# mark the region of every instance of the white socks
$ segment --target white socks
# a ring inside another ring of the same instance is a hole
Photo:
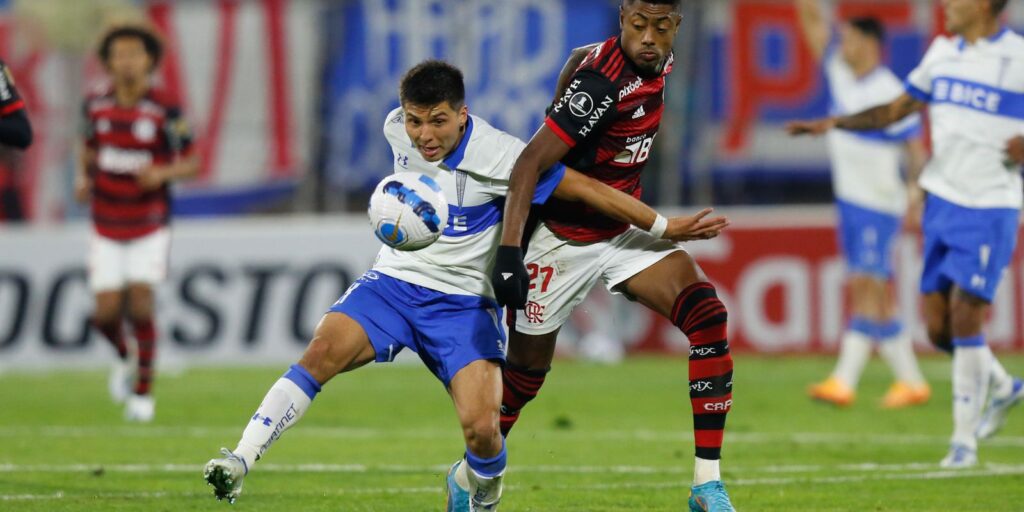
[[[890,368],[896,379],[915,387],[925,385],[925,380],[919,368],[913,349],[910,333],[905,330],[895,336],[879,340],[879,352]]]
[[[299,421],[310,405],[313,398],[320,390],[320,386],[305,369],[295,364],[270,389],[261,404],[245,429],[234,453],[245,461],[247,472],[280,436],[286,430]]]
[[[952,341],[954,345],[952,383],[953,391],[953,408],[954,430],[952,438],[953,443],[964,445],[972,449],[976,449],[976,429],[979,423],[984,404],[990,376],[993,358],[981,335],[967,338],[956,338]]]
[[[1009,396],[1013,389],[1013,378],[1008,373],[991,351],[991,350],[986,344],[985,349],[990,359],[990,383],[993,396],[1001,398]]]
[[[850,329],[845,332],[841,340],[841,345],[837,363],[832,375],[852,389],[856,387],[864,367],[870,357],[873,348],[871,339],[867,334]]]
[[[478,473],[471,468],[468,460],[464,459],[457,469],[454,476],[456,484],[462,488],[468,490],[472,502],[476,504],[487,506],[499,502],[502,495],[503,487],[503,480],[504,470],[499,474],[492,476],[485,476]]]
[[[721,480],[720,469],[720,460],[712,460],[695,457],[695,463],[694,478],[693,485],[696,486],[712,481]]]

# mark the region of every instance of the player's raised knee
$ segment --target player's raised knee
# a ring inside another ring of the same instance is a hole
[[[470,451],[479,456],[484,457],[490,457],[496,455],[500,452],[502,445],[499,425],[497,417],[489,414],[488,417],[471,421],[463,426],[463,431],[466,445]]]

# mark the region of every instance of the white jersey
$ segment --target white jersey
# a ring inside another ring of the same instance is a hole
[[[895,215],[902,215],[906,207],[906,188],[900,173],[900,166],[903,142],[920,134],[921,123],[919,115],[915,114],[883,130],[858,132],[837,129],[830,131],[827,137],[832,168],[833,187],[836,198],[862,207]],[[891,102],[903,94],[905,90],[903,83],[886,67],[880,66],[859,79],[837,51],[831,50],[825,60],[825,72],[829,87],[832,115],[848,115]]]
[[[459,146],[442,161],[431,163],[424,160],[412,143],[404,128],[404,113],[400,107],[389,114],[384,124],[384,133],[393,150],[395,172],[416,172],[429,176],[437,182],[449,204],[448,223],[440,238],[432,245],[417,251],[399,251],[383,246],[373,269],[389,276],[445,293],[494,297],[489,275],[498,243],[505,199],[512,167],[526,145],[523,141],[493,127],[479,117],[469,116],[466,132]],[[542,203],[550,196],[564,175],[564,166],[558,164],[539,179],[533,203]]]
[[[928,102],[934,153],[921,178],[921,186],[930,193],[961,206],[973,208],[1020,208],[1024,197],[1019,166],[1010,163],[1005,152],[1006,142],[1017,135],[1024,135],[1024,38],[1009,29],[1004,29],[994,36],[969,45],[960,37],[937,37],[916,69],[908,77],[907,92],[919,100]]]

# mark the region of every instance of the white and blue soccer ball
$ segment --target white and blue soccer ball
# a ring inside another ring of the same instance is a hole
[[[438,184],[430,177],[415,172],[401,172],[386,177],[379,183],[370,199],[368,214],[376,236],[386,245],[398,250],[413,251],[425,248],[435,242],[443,232],[448,222],[448,204]]]

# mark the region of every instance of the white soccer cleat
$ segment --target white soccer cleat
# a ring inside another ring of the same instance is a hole
[[[127,399],[125,406],[125,411],[124,416],[126,420],[131,422],[148,423],[154,419],[155,415],[155,399],[150,395],[143,395],[131,394]]]
[[[986,439],[992,437],[1001,429],[1005,422],[1009,410],[1014,406],[1024,400],[1024,380],[1014,378],[1010,395],[1003,397],[992,397],[982,415],[982,417],[976,430],[976,434],[979,439]]]
[[[948,454],[940,463],[940,467],[947,469],[960,469],[969,468],[975,466],[978,462],[976,449],[974,449],[962,444],[955,443],[950,446]]]
[[[229,503],[233,504],[241,492],[244,478],[247,473],[247,466],[243,459],[226,448],[222,448],[221,453],[224,457],[210,460],[204,468],[204,478],[208,484],[214,487],[215,497],[219,500],[226,499]]]
[[[108,389],[111,399],[116,403],[120,404],[126,401],[131,392],[131,387],[133,379],[133,366],[130,361],[117,359],[111,368],[108,379]]]

